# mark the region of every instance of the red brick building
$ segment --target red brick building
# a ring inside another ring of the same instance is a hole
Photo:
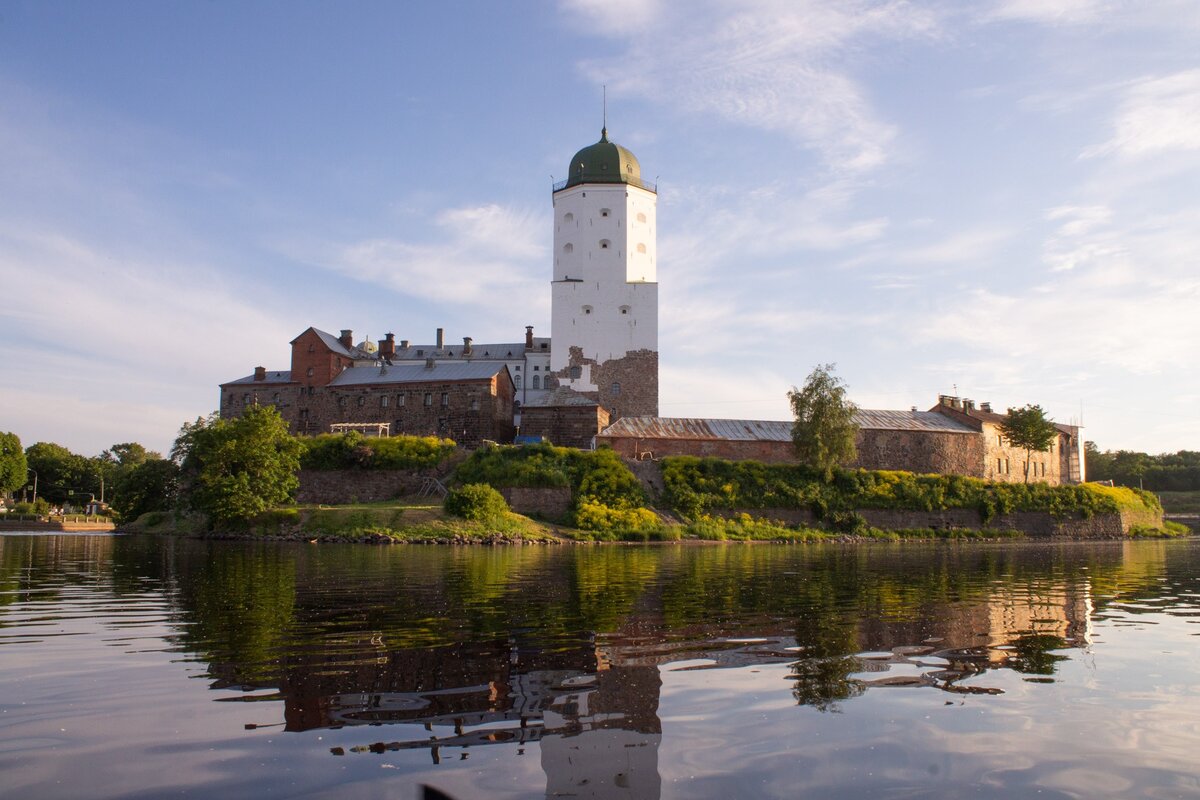
[[[259,366],[253,374],[221,385],[221,417],[238,417],[248,405],[275,405],[294,433],[312,435],[329,432],[334,424],[373,425],[390,434],[434,435],[450,438],[465,446],[476,446],[484,440],[512,441],[515,387],[507,366],[501,361],[472,359],[469,354],[452,361],[430,357],[419,363],[393,363],[386,355],[390,336],[377,351],[354,345],[347,329],[339,338],[310,327],[292,342],[292,370],[270,372]]]

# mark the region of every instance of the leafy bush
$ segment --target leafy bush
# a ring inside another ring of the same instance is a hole
[[[14,514],[44,516],[50,513],[50,505],[48,501],[42,497],[38,497],[34,502],[19,502],[14,505],[12,510]]]
[[[826,538],[829,534],[812,529],[791,527],[782,522],[755,518],[746,513],[742,513],[732,518],[726,518],[703,515],[684,527],[686,534],[703,540],[714,541],[736,540],[747,541],[768,541],[789,540],[802,541],[812,539]]]
[[[574,499],[573,518],[575,526],[591,530],[601,530],[597,528],[586,528],[580,521],[580,513],[585,504],[616,511],[643,509],[647,499],[639,481],[611,449],[584,451],[544,444],[522,446],[498,446],[478,450],[456,469],[455,479],[465,483],[483,483],[499,487],[571,487]],[[595,521],[597,515],[593,512],[583,517]]]
[[[486,484],[472,483],[455,489],[449,492],[444,502],[444,510],[449,514],[470,520],[488,523],[502,519],[510,510],[503,496],[494,488]]]
[[[693,520],[712,510],[764,508],[810,509],[820,520],[855,509],[895,509],[931,511],[962,508],[978,510],[986,523],[998,515],[1019,511],[1043,511],[1060,518],[1115,512],[1122,509],[1158,510],[1161,506],[1152,494],[1133,489],[1102,487],[1091,483],[1078,486],[1053,486],[1043,483],[997,483],[956,475],[925,475],[896,471],[835,470],[832,481],[827,483],[817,471],[803,466],[680,456],[663,459],[664,503]]]
[[[664,529],[663,523],[654,512],[644,508],[613,508],[592,500],[582,500],[575,513],[575,527],[605,535],[597,538],[607,538],[644,541],[661,537]]]
[[[456,446],[453,441],[434,437],[400,436],[384,438],[368,438],[357,432],[352,431],[342,434],[322,434],[315,437],[302,437],[298,440],[302,443],[301,468],[314,470],[373,469],[424,469],[436,466],[452,454]]]

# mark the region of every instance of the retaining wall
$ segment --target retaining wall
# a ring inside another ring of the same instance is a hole
[[[972,509],[952,509],[937,511],[920,511],[885,509],[861,509],[857,512],[872,526],[885,530],[955,528],[977,530],[1018,530],[1030,536],[1054,536],[1072,538],[1120,538],[1127,535],[1131,525],[1162,526],[1161,517],[1150,512],[1128,512],[1100,514],[1087,518],[1058,519],[1046,512],[1018,512],[998,515],[985,524],[980,513]],[[715,515],[729,518],[745,513],[758,518],[781,521],[788,524],[815,526],[818,520],[809,509],[772,508],[768,509],[742,509],[713,511]]]
[[[568,487],[530,488],[522,487],[507,487],[499,490],[513,511],[527,515],[537,515],[546,520],[559,521],[564,520],[569,512],[572,500],[572,490]]]

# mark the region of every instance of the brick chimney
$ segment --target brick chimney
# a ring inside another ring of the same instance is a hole
[[[339,342],[341,345],[347,349],[351,349],[353,346],[353,337],[352,330],[348,329],[344,329],[340,331]]]
[[[253,380],[257,382],[265,381],[266,376],[266,372],[265,368],[261,366],[257,366],[254,370],[254,376]]]
[[[440,327],[436,329],[436,349],[439,350],[443,349],[444,345],[444,329]]]
[[[427,369],[433,369],[435,366],[435,358],[431,357],[426,358],[425,367]]]
[[[528,351],[534,348],[534,337],[533,333],[534,327],[531,325],[526,327],[525,346]]]
[[[395,341],[394,334],[388,332],[383,340],[379,340],[378,344],[379,356],[390,359],[395,356]]]
[[[462,357],[468,357],[472,355],[472,344],[473,340],[472,337],[463,337],[463,344]]]
[[[992,409],[990,401],[980,402],[980,410],[987,413],[992,413]]]
[[[962,401],[963,410],[968,411],[974,410],[975,405],[973,400],[964,398]]]
[[[410,345],[410,340],[404,339],[406,340],[401,340],[400,345],[401,349],[405,349],[405,350],[409,349]]]

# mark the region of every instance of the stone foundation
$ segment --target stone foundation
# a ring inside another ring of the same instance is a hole
[[[1015,530],[1032,537],[1095,538],[1121,538],[1127,536],[1132,525],[1162,527],[1162,519],[1153,513],[1123,513],[1099,514],[1089,518],[1057,519],[1046,512],[1020,512],[998,515],[985,525],[979,512],[971,509],[950,509],[939,511],[916,511],[889,509],[861,509],[857,511],[871,526],[885,530],[924,529]],[[779,521],[791,525],[816,526],[818,521],[812,511],[805,509],[772,508],[756,509],[714,510],[714,515],[729,518],[745,513],[757,518]]]
[[[572,499],[572,490],[568,487],[530,488],[526,487],[507,487],[499,490],[514,512],[527,515],[536,515],[546,520],[557,521],[565,520],[570,510]]]

